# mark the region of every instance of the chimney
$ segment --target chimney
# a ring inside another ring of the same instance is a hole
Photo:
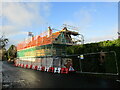
[[[48,37],[52,34],[52,30],[50,26],[48,28]]]

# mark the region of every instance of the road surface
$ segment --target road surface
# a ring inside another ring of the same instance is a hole
[[[82,75],[78,73],[72,74],[57,74],[45,72],[37,71],[38,70],[27,69],[19,67],[12,66],[14,65],[12,64],[8,64],[7,62],[3,61],[2,70],[2,88],[116,88],[120,87],[120,83],[116,81],[112,80],[99,78],[94,76]]]

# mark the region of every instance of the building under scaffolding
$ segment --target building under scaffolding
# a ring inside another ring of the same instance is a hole
[[[71,65],[72,67],[72,59],[68,58],[67,56],[68,56],[66,52],[66,47],[73,45],[75,45],[82,40],[79,40],[79,33],[77,32],[67,30],[67,28],[65,27],[61,30],[57,32],[53,32],[53,30],[49,27],[48,26],[48,31],[46,33],[42,33],[42,34],[36,36],[32,36],[31,39],[29,39],[18,44],[17,47],[17,56],[16,65],[19,66],[29,68],[34,68],[34,70],[37,66],[37,69],[40,69],[44,67],[46,71],[48,71],[50,67],[59,68],[70,68]],[[73,39],[72,36],[77,37]]]

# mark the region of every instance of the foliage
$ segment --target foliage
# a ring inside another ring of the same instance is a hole
[[[119,50],[120,44],[120,39],[116,39],[118,40],[110,41],[104,41],[96,43],[93,43],[81,45],[71,46],[67,48],[67,53],[70,54],[79,54],[83,53],[81,54],[86,53],[99,52],[102,50],[103,51],[108,51],[113,50],[114,51],[115,49],[116,52],[120,52],[118,51]],[[117,51],[116,47],[117,48],[119,49]]]
[[[4,37],[3,35],[0,39],[0,48],[4,48],[7,44],[9,42],[8,38],[4,38]]]
[[[5,48],[1,48],[0,51],[0,60],[6,60],[7,55],[6,54],[7,52]]]
[[[0,38],[0,60],[5,60],[7,56],[6,55],[6,51],[5,47],[7,44],[9,40],[7,39],[9,38],[6,38],[2,35]]]
[[[7,51],[7,54],[8,60],[14,60],[17,56],[17,50],[15,45],[11,45]]]
[[[117,40],[109,41],[105,41],[94,43],[85,44],[83,45],[71,46],[67,48],[67,53],[70,54],[79,54],[94,53],[104,51],[104,52],[115,51],[116,53],[118,65],[119,71],[120,74],[120,39],[115,39]]]

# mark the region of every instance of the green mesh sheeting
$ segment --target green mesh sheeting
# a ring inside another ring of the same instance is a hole
[[[66,53],[66,49],[65,51],[66,45],[62,44],[61,45],[59,44],[48,44],[50,45],[39,46],[31,48],[30,48],[23,50],[17,52],[17,57],[40,57],[49,56],[58,55],[59,56],[67,54]]]

